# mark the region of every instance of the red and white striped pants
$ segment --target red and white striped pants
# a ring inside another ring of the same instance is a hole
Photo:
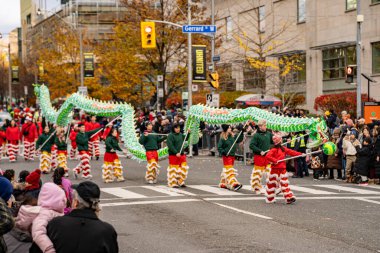
[[[11,162],[15,162],[19,151],[19,141],[8,141],[7,147],[8,151],[9,161]]]
[[[24,156],[25,160],[34,160],[35,152],[35,142],[30,142],[26,140],[24,140]]]
[[[91,171],[91,169],[89,161],[90,158],[89,153],[88,151],[79,151],[80,162],[77,167],[73,169],[75,174],[78,175],[81,173],[83,178],[86,179],[92,178]]]
[[[285,168],[281,169],[272,168],[270,172],[269,179],[267,183],[266,196],[266,201],[267,203],[271,203],[275,202],[276,193],[276,189],[280,187],[284,197],[287,201],[292,198],[296,198],[295,197],[289,187],[289,185],[288,176]]]
[[[100,155],[99,144],[99,140],[95,140],[93,141],[89,141],[89,153],[90,157],[93,157],[95,153],[96,158],[97,157],[101,156]]]

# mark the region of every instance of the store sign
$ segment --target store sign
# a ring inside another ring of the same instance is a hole
[[[94,67],[95,69],[94,62],[94,54],[92,53],[84,53],[84,77],[94,77]]]
[[[192,57],[193,61],[192,62],[193,82],[207,82],[206,67],[206,46],[204,45],[194,45],[192,48]]]

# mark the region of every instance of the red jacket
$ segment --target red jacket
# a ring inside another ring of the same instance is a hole
[[[91,123],[93,122],[86,122],[85,126],[85,130],[86,132],[94,130],[100,128],[100,124],[97,122]],[[99,138],[101,134],[101,132],[100,132],[94,136],[95,137],[88,139],[91,141],[99,140]]]
[[[23,135],[24,136],[24,140],[26,140],[30,142],[35,142],[38,137],[37,128],[35,124],[33,123],[25,123],[27,124],[23,124],[22,126],[20,138],[21,140]],[[27,134],[25,135],[23,134],[27,132]]]
[[[6,135],[5,130],[4,132],[1,128],[0,133],[0,146],[2,146],[5,141],[6,137]]]
[[[281,148],[275,148],[277,147],[273,148],[267,153],[266,157],[269,162],[272,163],[271,168],[274,169],[286,169],[286,163],[285,161],[277,163],[280,160],[282,160],[286,158],[286,155],[295,156],[301,155],[302,153],[283,147],[284,151],[281,150]]]
[[[43,131],[42,122],[37,122],[38,127],[37,132],[39,137],[41,135]]]
[[[76,140],[77,133],[73,128],[70,133],[69,139],[70,137],[72,147],[75,149],[77,147]]]
[[[6,133],[6,139],[9,141],[16,141],[20,140],[20,131],[18,126],[13,127],[9,126],[8,128],[7,126]]]

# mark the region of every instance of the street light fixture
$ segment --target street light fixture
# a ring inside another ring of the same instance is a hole
[[[73,33],[77,38],[79,42],[80,50],[80,88],[79,92],[85,94],[83,95],[87,95],[87,91],[84,85],[84,75],[83,56],[83,47],[82,32],[79,26],[75,26],[75,24],[70,23],[66,21],[61,17],[54,12],[48,11],[49,10],[44,10],[44,12],[48,12],[52,14],[67,25],[73,30],[77,31],[79,34],[79,35],[73,32]],[[38,8],[37,13],[38,16],[41,16],[43,14],[40,8]]]

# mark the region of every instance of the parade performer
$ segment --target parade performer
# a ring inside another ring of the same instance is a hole
[[[76,140],[77,145],[79,153],[80,161],[79,165],[75,168],[73,169],[75,177],[77,178],[80,173],[82,172],[82,177],[85,179],[91,179],[92,177],[91,172],[91,168],[89,162],[90,157],[89,154],[89,138],[100,129],[95,129],[91,131],[86,132],[85,130],[85,126],[82,122],[78,125],[79,129],[79,132],[77,133]]]
[[[172,128],[172,132],[168,135],[167,142],[168,149],[169,155],[169,164],[167,172],[168,186],[174,188],[185,187],[185,181],[187,177],[189,167],[188,166],[186,160],[186,156],[183,152],[183,144],[185,140],[185,135],[180,132],[180,126],[178,123],[174,123]],[[188,133],[191,131],[188,129]],[[187,135],[186,139],[187,139],[189,135]]]
[[[70,157],[71,160],[76,159],[77,147],[76,141],[76,137],[78,132],[78,124],[75,124],[73,130],[72,128],[70,134],[69,138],[71,142]]]
[[[24,158],[26,161],[29,160],[34,160],[35,152],[35,141],[36,141],[38,137],[37,128],[35,124],[32,121],[31,115],[27,115],[25,119],[25,122],[22,126],[21,130],[21,134],[24,138]]]
[[[220,139],[218,145],[218,152],[222,155],[223,159],[223,165],[224,165],[220,180],[219,187],[232,190],[237,191],[242,188],[242,184],[239,183],[236,177],[237,175],[237,171],[234,167],[235,154],[236,148],[236,144],[240,143],[243,139],[243,135],[235,136],[230,126],[222,123],[223,132],[221,134]]]
[[[106,147],[106,151],[104,157],[104,161],[102,173],[102,177],[104,182],[106,183],[110,183],[114,181],[115,179],[119,182],[121,182],[125,181],[124,177],[123,176],[123,169],[121,163],[117,154],[116,151],[124,151],[119,147],[117,136],[118,136],[118,132],[116,128],[113,128],[106,139],[105,143]]]
[[[254,156],[254,167],[252,171],[251,178],[251,187],[254,192],[261,195],[262,184],[261,186],[261,181],[263,173],[269,173],[270,169],[270,166],[265,156],[265,152],[270,149],[270,145],[273,143],[272,138],[273,136],[271,132],[267,131],[266,124],[266,120],[262,119],[258,121],[258,130],[254,135],[250,143],[250,148],[253,152]]]
[[[153,127],[152,123],[148,120],[145,125],[146,125],[146,131],[140,136],[139,143],[143,145],[146,151],[147,165],[147,169],[145,177],[146,181],[150,184],[156,183],[159,173],[158,156],[157,150],[159,149],[159,143],[163,141],[168,137],[165,136],[161,137],[152,131]]]
[[[57,147],[55,143],[53,141],[53,144],[51,148],[51,169],[54,170],[57,168]]]
[[[68,176],[67,159],[67,145],[66,134],[64,130],[64,129],[59,127],[57,130],[55,141],[55,144],[57,148],[57,159],[58,167],[60,167],[64,168],[66,177]]]
[[[99,144],[100,133],[97,134],[89,139],[88,146],[89,150],[89,154],[91,158],[95,155],[96,159],[97,160],[98,160],[100,155]],[[95,129],[99,129],[100,128],[100,124],[97,122],[96,121],[96,116],[92,116],[91,119],[91,121],[86,123],[85,126],[86,132],[91,131]]]
[[[3,153],[3,149],[4,151],[3,146],[5,145],[6,141],[6,134],[4,128],[1,127],[0,130],[0,160],[2,159]]]
[[[274,203],[276,195],[276,189],[280,188],[282,192],[287,204],[291,204],[297,200],[290,189],[289,184],[288,177],[286,169],[286,162],[284,161],[278,162],[281,160],[285,159],[286,155],[293,156],[298,156],[304,154],[282,146],[282,138],[278,135],[274,135],[273,138],[274,147],[270,150],[266,156],[266,158],[271,164],[271,169],[268,182],[267,181],[266,198],[266,203]]]
[[[19,147],[20,133],[19,127],[16,124],[15,120],[12,120],[10,124],[11,125],[7,127],[6,132],[6,137],[8,144],[7,146],[9,159],[10,162],[15,162],[17,158],[17,155],[19,151]]]
[[[51,169],[51,149],[55,139],[54,136],[50,137],[53,133],[53,130],[51,131],[48,125],[46,125],[43,132],[39,137],[36,143],[36,148],[40,150],[41,154],[40,155],[40,170],[45,174],[49,173]]]

